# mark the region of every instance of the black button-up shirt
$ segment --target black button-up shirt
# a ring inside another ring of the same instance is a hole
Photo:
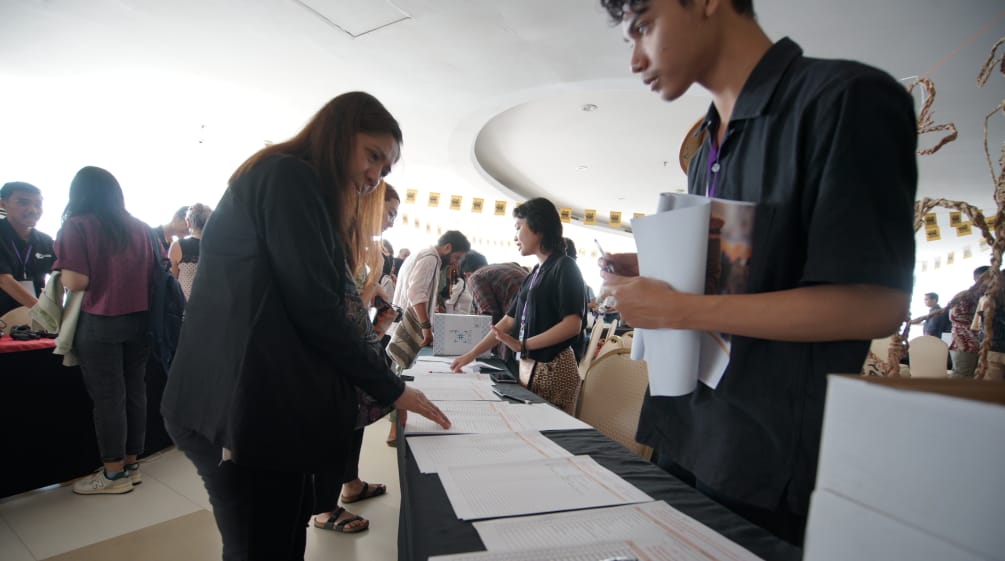
[[[796,43],[784,38],[771,47],[749,77],[738,98],[717,157],[716,197],[757,203],[748,293],[770,292],[823,283],[880,285],[910,292],[914,262],[913,202],[916,194],[916,127],[912,100],[904,87],[882,71],[854,62],[805,58]],[[715,391],[701,384],[693,394],[676,398],[646,396],[637,438],[694,473],[697,479],[728,498],[765,509],[806,513],[815,475],[827,374],[860,372],[869,341],[798,343],[734,336],[729,366]],[[705,122],[711,133],[689,164],[689,192],[707,194],[711,140],[721,121],[713,104]]]
[[[38,296],[44,288],[46,277],[51,271],[51,267],[54,260],[53,241],[51,237],[34,229],[31,230],[27,241],[21,239],[6,219],[0,219],[0,274],[11,274],[15,281],[33,281],[35,296]],[[0,289],[0,315],[20,306],[19,302]]]

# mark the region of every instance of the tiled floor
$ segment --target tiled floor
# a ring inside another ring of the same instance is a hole
[[[108,496],[79,496],[72,493],[69,486],[52,487],[0,500],[0,561],[33,561],[47,559],[66,561],[168,560],[205,561],[220,560],[220,543],[205,490],[192,464],[178,451],[172,449],[145,461],[141,467],[144,482],[129,494]],[[308,530],[307,560],[354,559],[361,561],[391,561],[397,558],[397,530],[400,494],[395,450],[384,443],[389,426],[385,419],[366,429],[360,468],[360,476],[367,481],[385,483],[388,488],[387,496],[352,504],[350,510],[370,520],[370,530],[354,535],[346,535],[312,528]]]

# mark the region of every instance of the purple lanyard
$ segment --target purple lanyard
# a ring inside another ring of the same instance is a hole
[[[15,244],[13,240],[11,240],[11,244],[15,254],[22,263],[23,269],[23,280],[29,280],[28,276],[27,267],[28,262],[33,248],[30,244],[27,246],[25,254],[23,259],[17,249]]]
[[[719,161],[719,156],[720,150],[715,137],[716,132],[712,132],[713,137],[710,142],[710,147],[707,160],[707,177],[706,197],[713,198],[716,196],[716,190],[718,175],[721,167]]]
[[[535,270],[530,282],[527,295],[521,317],[520,335],[522,340],[526,332],[525,329],[529,302],[531,295],[531,291],[533,290],[539,271],[540,273],[541,266],[539,265]]]

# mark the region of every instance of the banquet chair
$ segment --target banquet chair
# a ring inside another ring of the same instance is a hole
[[[582,385],[577,406],[576,417],[592,426],[602,433],[626,447],[633,453],[648,460],[652,453],[652,449],[635,441],[641,407],[648,382],[647,368],[644,361],[630,359],[630,350],[621,348],[611,351],[594,361],[589,368]]]
[[[587,345],[579,364],[579,376],[582,381],[589,367],[592,363],[597,353],[597,345],[603,333],[604,324],[602,319],[598,318],[591,331],[591,334]]]
[[[910,364],[911,378],[947,378],[947,373],[946,365],[949,352],[948,347],[942,339],[929,335],[923,335],[912,339],[909,343],[908,352]]]
[[[1,316],[0,318],[7,326],[5,331],[9,333],[14,326],[25,325],[34,326],[31,328],[35,329],[30,313],[30,309],[24,306],[21,306],[10,310]]]
[[[889,353],[894,341],[894,335],[873,339],[870,345],[868,353],[863,365],[863,373],[869,375],[875,375],[884,376],[889,369]]]

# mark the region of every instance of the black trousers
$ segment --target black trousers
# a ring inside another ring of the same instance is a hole
[[[313,512],[317,514],[333,512],[336,508],[340,497],[342,484],[358,478],[358,468],[364,433],[364,429],[359,429],[354,432],[350,450],[344,468],[341,472],[333,471],[314,474]]]
[[[193,462],[207,490],[223,543],[223,561],[303,561],[306,543],[306,529],[311,513],[313,491],[310,474],[283,472],[251,468],[230,461],[221,462],[222,450],[200,435],[166,423],[166,428],[179,449]]]

